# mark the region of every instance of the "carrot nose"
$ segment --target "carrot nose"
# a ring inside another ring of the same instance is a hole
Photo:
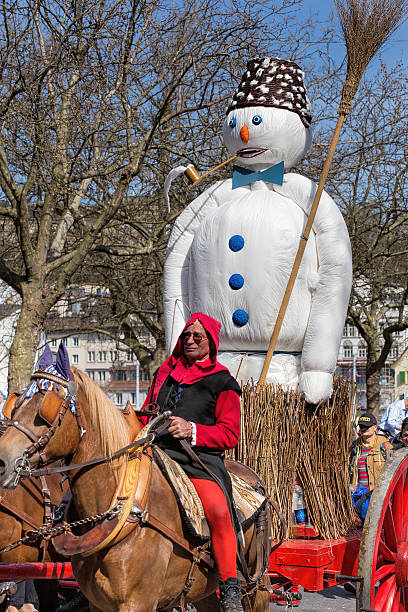
[[[245,125],[244,124],[241,128],[240,132],[241,140],[245,143],[247,143],[249,140],[249,130],[247,126]]]

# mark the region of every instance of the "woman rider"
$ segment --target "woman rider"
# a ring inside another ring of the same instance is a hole
[[[201,500],[211,533],[213,554],[217,567],[220,586],[220,603],[222,611],[243,611],[240,600],[240,581],[237,577],[236,565],[237,543],[226,497],[232,498],[232,484],[223,460],[224,450],[237,446],[240,429],[240,387],[228,370],[217,361],[217,354],[221,324],[210,316],[197,312],[191,316],[181,334],[171,355],[158,370],[143,407],[156,403],[162,411],[171,410],[172,414],[166,435],[160,437],[160,444],[171,458],[180,463],[196,489]],[[188,440],[201,461],[209,468],[223,487],[219,486],[200,465],[195,462],[179,443],[181,439]],[[147,423],[148,417],[139,416],[142,426]]]

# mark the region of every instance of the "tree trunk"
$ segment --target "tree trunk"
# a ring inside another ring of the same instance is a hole
[[[149,378],[151,382],[156,371],[164,362],[167,359],[168,355],[166,348],[160,344],[160,346],[157,346],[154,352],[153,359],[151,359],[147,362],[141,363],[142,368],[149,373]]]
[[[376,369],[370,368],[367,362],[366,377],[367,399],[367,410],[373,413],[377,418],[379,415],[380,393],[380,370]]]
[[[18,319],[16,330],[10,350],[9,357],[8,382],[8,393],[19,392],[29,382],[42,329],[46,314],[42,305],[42,288],[40,283],[35,286],[30,282],[30,287],[24,286],[22,292],[22,302],[20,315]]]

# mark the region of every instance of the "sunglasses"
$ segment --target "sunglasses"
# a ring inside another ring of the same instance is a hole
[[[200,333],[196,332],[194,332],[186,331],[181,334],[181,340],[184,342],[190,338],[192,336],[195,343],[198,344],[204,339],[207,339],[207,337]]]

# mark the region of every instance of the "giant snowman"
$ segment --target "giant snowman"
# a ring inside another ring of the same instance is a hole
[[[288,171],[298,163],[310,148],[312,138],[310,105],[304,87],[302,70],[292,61],[266,57],[249,61],[243,78],[229,105],[223,128],[224,142],[231,156],[237,155],[232,178],[215,183],[194,200],[176,220],[168,244],[164,273],[164,310],[167,345],[171,350],[190,313],[200,311],[217,318],[222,323],[219,358],[239,380],[258,380],[276,319],[317,185],[308,178]],[[329,195],[323,192],[266,379],[293,388],[297,386],[309,402],[315,403],[332,395],[332,383],[351,287],[351,249],[347,230],[340,211]]]

